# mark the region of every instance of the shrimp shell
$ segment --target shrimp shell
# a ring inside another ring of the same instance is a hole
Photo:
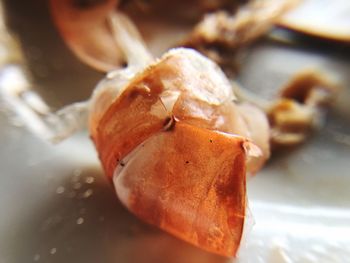
[[[143,220],[205,250],[225,256],[235,256],[240,244],[245,219],[246,203],[246,170],[255,172],[266,161],[268,149],[268,126],[266,118],[254,119],[263,123],[261,132],[252,133],[250,120],[244,115],[260,111],[252,106],[237,106],[234,102],[235,98],[230,84],[218,66],[194,50],[180,48],[169,51],[163,57],[132,77],[129,83],[121,82],[119,87],[114,87],[114,98],[103,114],[90,112],[90,132],[107,176],[113,180],[118,197],[128,209]],[[104,92],[96,92],[95,103],[103,103],[105,99],[99,100],[99,96],[106,97]],[[249,158],[256,158],[258,164],[251,162]],[[254,145],[255,140],[259,146]]]

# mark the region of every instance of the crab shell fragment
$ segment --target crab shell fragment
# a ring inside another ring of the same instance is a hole
[[[114,92],[96,92],[93,104],[105,103],[107,94],[118,94],[102,115],[93,105],[90,115],[90,131],[106,174],[113,180],[116,192],[119,198],[128,209],[143,220],[205,250],[225,256],[235,256],[241,240],[246,213],[246,170],[257,170],[256,162],[261,166],[268,156],[268,135],[267,119],[262,120],[261,136],[265,136],[264,140],[255,137],[243,115],[233,101],[234,97],[231,87],[225,76],[215,64],[195,51],[187,49],[176,49],[170,51],[160,59],[137,74],[126,84],[113,86]],[[250,158],[256,158],[252,165],[247,164]],[[257,141],[257,146],[250,141]]]

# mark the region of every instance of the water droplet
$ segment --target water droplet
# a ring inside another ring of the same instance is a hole
[[[76,222],[79,226],[80,225],[84,223],[84,218],[80,217],[79,217]]]
[[[91,189],[86,190],[83,194],[83,198],[87,198],[91,196],[93,194],[93,190]]]
[[[65,189],[63,186],[59,186],[56,190],[57,195],[58,194],[60,194],[64,193]]]
[[[76,169],[73,171],[73,175],[77,177],[79,177],[81,175],[82,171],[81,169]]]
[[[54,255],[57,251],[57,249],[55,248],[53,248],[50,250],[50,254]]]
[[[87,184],[92,184],[94,182],[94,178],[90,176],[86,178],[85,181]]]
[[[24,124],[23,120],[18,117],[15,117],[10,120],[10,121],[13,126],[18,127],[23,127],[24,125]]]
[[[73,187],[73,188],[77,190],[81,188],[82,184],[79,182],[78,182],[74,184]]]
[[[40,260],[40,256],[41,255],[38,254],[34,255],[33,260],[37,262],[38,261]]]

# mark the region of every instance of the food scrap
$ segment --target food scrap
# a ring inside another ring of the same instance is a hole
[[[319,127],[323,122],[324,112],[334,99],[336,93],[338,89],[338,84],[325,76],[325,74],[313,69],[307,69],[296,74],[281,90],[280,97],[268,110],[268,115],[271,127],[271,143],[276,146],[290,146],[299,144],[305,141],[313,130]]]
[[[221,65],[231,67],[235,56],[239,51],[266,34],[274,25],[279,18],[297,5],[301,1],[295,0],[283,0],[281,1],[271,0],[265,1],[251,1],[247,4],[239,8],[236,12],[232,13],[225,11],[219,11],[208,14],[195,26],[193,31],[185,42],[184,45],[198,50],[212,59]]]
[[[234,96],[229,82],[219,68],[212,62],[195,51],[187,49],[176,49],[168,52],[160,59],[137,74],[123,89],[104,113],[96,116],[91,112],[90,130],[106,174],[113,179],[117,195],[127,208],[142,219],[191,243],[211,252],[227,256],[235,256],[240,243],[244,223],[246,204],[245,175],[246,171],[255,172],[260,168],[269,156],[268,131],[267,119],[259,109],[251,105],[239,106],[233,102]],[[257,124],[261,129],[260,134],[254,131]],[[248,114],[248,111],[256,113],[258,117]],[[100,103],[97,97],[94,102]]]

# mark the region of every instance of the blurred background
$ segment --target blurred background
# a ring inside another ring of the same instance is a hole
[[[248,182],[248,193],[252,217],[250,229],[237,260],[224,258],[204,252],[141,222],[123,208],[117,199],[112,186],[104,176],[95,151],[86,131],[77,134],[60,144],[54,145],[40,138],[27,128],[25,121],[1,91],[0,94],[0,262],[9,263],[38,262],[186,262],[347,262],[350,257],[350,172],[348,163],[350,158],[350,47],[349,42],[328,40],[292,31],[276,26],[268,35],[256,43],[244,54],[237,80],[242,86],[268,99],[275,95],[280,87],[295,73],[304,68],[318,68],[335,77],[342,84],[335,104],[330,110],[324,127],[316,133],[303,145],[273,158],[259,174]],[[0,90],[17,85],[23,85],[39,94],[53,111],[71,103],[88,99],[95,86],[104,75],[80,62],[66,46],[53,24],[46,0],[25,1],[15,0],[2,0],[0,48]]]

